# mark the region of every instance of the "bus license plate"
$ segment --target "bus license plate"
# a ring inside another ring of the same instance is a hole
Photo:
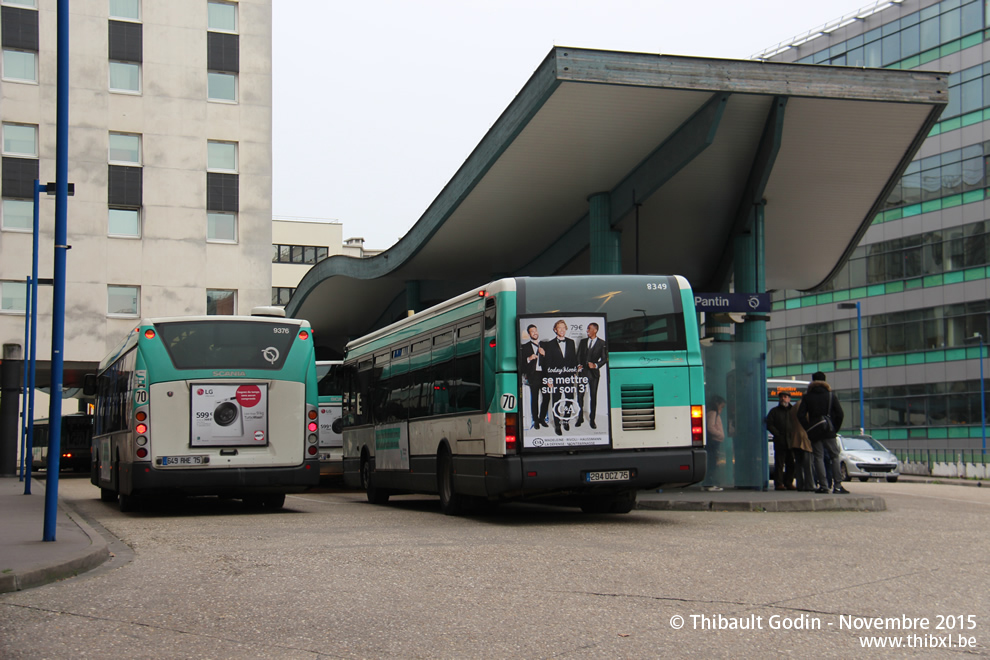
[[[205,457],[200,455],[194,455],[190,456],[176,456],[170,457],[166,456],[162,457],[162,466],[176,466],[199,465],[203,465]]]
[[[630,470],[619,470],[617,471],[604,471],[588,472],[586,475],[586,481],[590,483],[602,482],[625,481],[630,480]]]

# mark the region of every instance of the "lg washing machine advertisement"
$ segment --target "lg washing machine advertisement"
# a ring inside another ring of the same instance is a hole
[[[268,442],[268,428],[267,409],[268,399],[267,384],[197,384],[192,387],[191,398],[192,425],[191,446],[266,446]]]

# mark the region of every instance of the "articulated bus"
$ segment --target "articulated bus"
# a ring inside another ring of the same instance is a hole
[[[342,473],[342,392],[340,372],[342,361],[317,361],[316,365],[319,411],[319,456],[321,477],[340,477]]]
[[[393,493],[439,493],[443,513],[458,514],[481,502],[544,498],[566,498],[587,512],[624,513],[635,507],[637,490],[688,485],[703,480],[705,473],[703,370],[693,294],[683,277],[611,275],[500,279],[348,343],[345,360],[343,463],[345,484],[364,488],[371,503],[385,503]]]
[[[96,394],[92,483],[100,488],[102,501],[117,500],[122,511],[134,509],[143,497],[183,495],[216,495],[243,499],[247,505],[277,509],[283,505],[286,493],[303,491],[319,483],[317,388],[312,333],[308,321],[258,316],[194,316],[142,320],[101,363],[98,374],[87,377],[87,394]]]

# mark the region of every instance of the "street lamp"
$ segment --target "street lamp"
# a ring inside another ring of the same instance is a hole
[[[838,309],[856,309],[857,317],[858,357],[859,385],[859,396],[860,418],[860,433],[865,434],[864,394],[863,385],[863,363],[861,305],[860,300],[853,303],[838,303]]]
[[[982,446],[982,453],[986,455],[986,421],[985,398],[984,371],[983,365],[984,359],[984,345],[982,333],[975,333],[972,337],[964,339],[964,343],[979,343],[980,349],[979,362],[980,360],[980,386]]]

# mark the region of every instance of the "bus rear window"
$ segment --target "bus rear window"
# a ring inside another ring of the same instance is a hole
[[[178,369],[249,369],[276,370],[282,368],[288,353],[298,333],[298,325],[278,322],[227,321],[180,321],[155,324],[155,328],[166,347],[173,364]]]
[[[609,276],[572,276],[517,279],[517,299],[520,314],[605,314],[607,321],[607,340],[610,352],[633,352],[685,350],[686,346],[683,315],[678,284],[673,276]]]

